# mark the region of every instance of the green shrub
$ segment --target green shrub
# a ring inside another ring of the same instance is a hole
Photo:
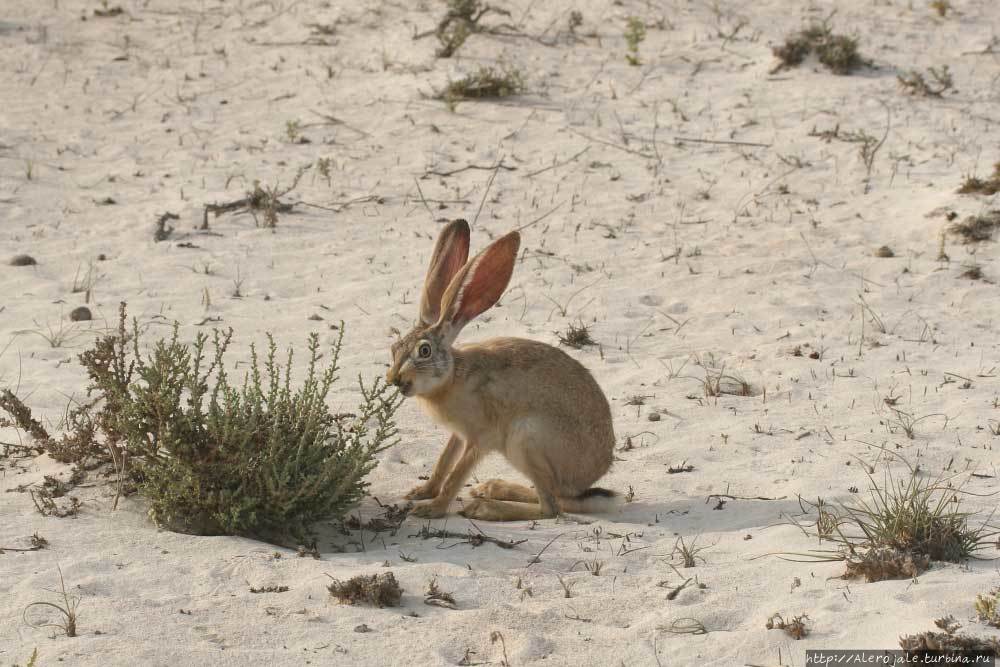
[[[130,474],[149,503],[152,520],[172,530],[201,534],[239,534],[266,538],[303,537],[314,522],[341,517],[362,497],[368,484],[363,480],[376,464],[375,454],[395,443],[394,413],[399,404],[396,394],[377,378],[369,388],[360,381],[363,398],[356,414],[332,415],[324,401],[336,380],[343,328],[323,369],[318,334],[309,335],[309,362],[303,384],[291,387],[292,349],[284,365],[277,361],[277,349],[272,337],[262,365],[253,346],[248,369],[239,387],[231,382],[223,361],[233,332],[214,332],[211,361],[206,363],[207,334],[199,334],[191,345],[179,341],[176,324],[171,338],[157,341],[145,358],[140,351],[138,322],[126,331],[125,307],[122,303],[117,334],[98,339],[94,348],[80,355],[92,382],[90,391],[97,391],[104,400],[95,419],[123,473]]]

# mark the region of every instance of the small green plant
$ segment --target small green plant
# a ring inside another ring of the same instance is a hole
[[[38,651],[36,646],[32,652],[27,662],[24,667],[37,667]],[[12,667],[21,667],[19,664],[15,663]]]
[[[977,595],[975,602],[975,608],[979,619],[991,626],[1000,628],[1000,588],[993,588],[990,592],[984,595]]]
[[[49,591],[57,594],[61,598],[61,602],[54,602],[40,601],[27,604],[22,613],[22,618],[25,624],[33,628],[54,627],[63,631],[67,637],[77,637],[77,609],[80,601],[79,597],[70,595],[67,593],[61,567],[58,568],[61,587],[60,591]],[[47,608],[55,609],[61,615],[61,619],[52,622],[47,619],[29,619],[29,611],[35,608]],[[32,664],[36,655],[32,655]]]
[[[949,0],[933,0],[930,4],[931,8],[935,10],[939,17],[944,18],[946,17],[948,12],[952,7]]]
[[[501,62],[496,66],[482,66],[475,72],[455,81],[451,81],[442,92],[437,95],[438,99],[444,100],[453,112],[458,102],[464,99],[494,99],[503,98],[523,93],[525,89],[524,77],[521,70],[505,62]]]
[[[302,129],[302,125],[301,120],[287,120],[285,129],[288,140],[293,143],[299,143],[303,137],[301,133]]]
[[[954,88],[954,82],[947,63],[940,68],[930,67],[928,71],[930,82],[919,72],[912,69],[908,75],[897,75],[897,81],[909,94],[926,97],[942,97],[943,93]]]
[[[316,163],[317,171],[326,181],[329,187],[332,187],[332,175],[331,170],[333,166],[331,158],[319,158]]]
[[[632,66],[638,66],[642,64],[639,55],[639,46],[645,40],[646,34],[646,27],[644,22],[640,19],[633,16],[628,16],[626,23],[626,27],[624,35],[627,49],[626,60]]]

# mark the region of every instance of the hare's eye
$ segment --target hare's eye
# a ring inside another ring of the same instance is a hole
[[[426,342],[422,342],[418,347],[418,357],[422,359],[426,359],[431,357],[432,353],[432,349],[430,344]]]

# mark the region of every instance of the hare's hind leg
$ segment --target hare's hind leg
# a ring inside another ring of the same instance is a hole
[[[482,498],[475,498],[465,505],[460,514],[468,518],[489,521],[504,521],[537,520],[556,517],[558,513],[558,506],[553,496],[541,490],[538,494],[539,503],[520,502]]]
[[[538,503],[538,495],[535,490],[523,485],[499,479],[492,479],[478,485],[470,492],[472,496],[487,499],[513,501],[525,503]]]

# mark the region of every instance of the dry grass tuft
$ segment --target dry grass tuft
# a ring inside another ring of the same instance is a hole
[[[809,617],[805,614],[793,617],[790,621],[786,621],[780,613],[775,613],[766,621],[766,629],[777,629],[783,630],[790,636],[797,640],[800,640],[809,635],[809,630],[804,621]]]
[[[964,271],[960,275],[960,277],[972,280],[982,280],[984,276],[981,265],[977,264],[971,264],[966,267]]]
[[[559,343],[577,349],[581,349],[586,346],[591,346],[596,345],[596,341],[590,336],[590,328],[581,322],[579,325],[569,324],[567,330],[563,333],[557,332]]]
[[[951,616],[934,621],[936,625],[943,632],[929,631],[915,635],[908,635],[900,638],[900,645],[906,654],[908,662],[919,656],[925,660],[930,656],[954,656],[973,653],[995,657],[1000,654],[1000,641],[994,637],[976,637],[959,633],[960,624]],[[920,664],[930,664],[929,661],[922,660]]]
[[[1000,628],[1000,587],[992,589],[987,595],[977,595],[975,603],[975,607],[979,620],[986,622],[990,626]]]
[[[459,100],[478,99],[497,99],[509,97],[523,93],[526,88],[522,71],[514,66],[502,62],[495,66],[481,66],[477,71],[457,80],[450,82],[436,97],[446,102],[453,111]]]
[[[58,594],[62,601],[57,603],[42,601],[34,602],[27,605],[22,612],[22,618],[25,624],[32,628],[53,627],[60,629],[69,637],[77,637],[77,609],[80,601],[79,597],[70,595],[67,593],[61,568],[58,568],[60,580],[61,590],[52,592]],[[29,610],[36,608],[53,608],[61,615],[61,619],[53,622],[46,619],[29,619]]]
[[[874,251],[874,256],[880,258],[891,258],[895,256],[895,252],[887,245],[883,245],[878,248]]]
[[[698,554],[709,547],[703,546],[696,546],[697,537],[689,544],[685,543],[683,536],[679,536],[676,541],[671,556],[680,556],[682,567],[687,568],[691,568],[696,566],[699,559],[704,563],[705,559]]]
[[[893,548],[872,548],[864,552],[858,552],[848,558],[845,562],[847,568],[843,578],[847,579],[862,578],[868,583],[895,579],[914,578],[928,569],[930,564],[930,558],[925,555],[908,552]]]
[[[932,67],[928,71],[931,82],[922,74],[914,69],[907,75],[897,75],[898,82],[909,94],[926,97],[942,97],[943,93],[954,88],[954,82],[948,66],[944,65],[941,69]]]
[[[441,607],[449,609],[457,609],[456,601],[451,593],[443,591],[438,587],[436,577],[429,580],[427,592],[425,592],[424,603],[428,605]]]
[[[994,171],[990,176],[984,179],[974,176],[970,176],[965,179],[957,192],[960,194],[976,194],[993,195],[1000,192],[1000,162],[994,163]]]
[[[330,594],[340,602],[352,605],[364,604],[377,606],[378,608],[399,606],[403,590],[399,585],[392,572],[380,573],[382,574],[355,576],[345,581],[335,580],[328,587]]]
[[[876,484],[870,473],[869,501],[861,498],[835,508],[822,502],[815,504],[800,499],[800,503],[819,510],[823,525],[818,522],[810,531],[800,525],[806,534],[839,545],[836,550],[821,550],[800,554],[806,562],[843,561],[848,566],[843,578],[862,577],[869,582],[900,578],[912,578],[926,570],[933,561],[959,562],[974,557],[984,549],[994,544],[998,532],[988,519],[976,528],[970,525],[971,514],[960,509],[961,484],[955,484],[951,478],[924,478],[912,466],[906,479],[894,479],[887,469],[882,485]]]
[[[871,64],[857,52],[858,42],[855,38],[833,34],[829,27],[824,24],[816,24],[805,29],[788,36],[783,44],[773,48],[773,53],[781,62],[776,70],[800,65],[810,53],[815,53],[821,63],[836,74],[845,75]]]
[[[992,240],[994,230],[1000,226],[1000,210],[992,210],[984,214],[969,216],[964,221],[953,224],[949,229],[951,233],[960,236],[964,244],[969,244]]]

